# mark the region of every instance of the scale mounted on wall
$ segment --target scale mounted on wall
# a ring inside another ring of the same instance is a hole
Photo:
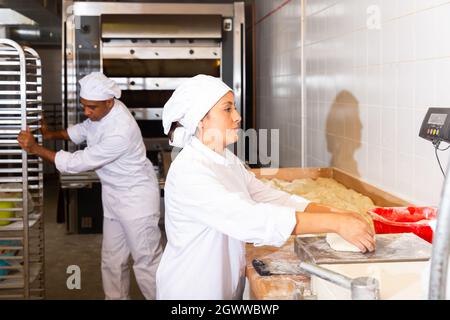
[[[419,136],[434,143],[444,141],[450,143],[450,108],[429,108],[421,126]]]

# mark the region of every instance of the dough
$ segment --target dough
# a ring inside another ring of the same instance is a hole
[[[332,206],[344,210],[357,212],[368,221],[369,224],[373,225],[372,219],[367,211],[375,206],[371,199],[351,189],[347,188],[333,179],[320,177],[314,180],[309,178],[302,179],[298,179],[291,181],[286,181],[275,178],[270,180],[262,179],[262,181],[274,187],[292,194],[295,194],[303,197],[308,200],[326,205]]]
[[[326,241],[330,246],[333,250],[337,251],[354,252],[361,252],[361,250],[357,247],[344,239],[339,235],[335,233],[328,233],[326,236]]]

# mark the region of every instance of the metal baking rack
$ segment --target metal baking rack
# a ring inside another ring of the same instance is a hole
[[[21,130],[31,130],[39,144],[43,144],[40,129],[40,122],[42,115],[42,74],[40,58],[36,51],[30,48],[24,47],[9,39],[0,39],[0,299],[41,299],[45,297],[44,250],[43,187],[43,164],[41,159],[22,150],[17,141],[17,136]]]

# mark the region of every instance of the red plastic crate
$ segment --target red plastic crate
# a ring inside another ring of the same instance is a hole
[[[375,233],[379,234],[394,233],[413,233],[432,244],[433,236],[433,232],[427,221],[437,219],[437,208],[433,207],[388,207],[380,208],[382,207],[369,210],[368,212],[371,216],[373,220],[375,229]]]

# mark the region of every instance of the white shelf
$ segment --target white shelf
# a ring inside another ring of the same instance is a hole
[[[8,276],[20,276],[20,278],[8,279],[0,279],[0,289],[20,289],[24,287],[24,275],[22,270],[14,270],[9,273]],[[29,271],[30,275],[29,284],[33,283],[37,278],[42,268],[43,264],[41,263],[30,263],[30,269]],[[17,266],[20,264],[17,262],[8,262],[13,266]],[[1,297],[1,291],[0,293],[0,299]]]
[[[0,226],[0,232],[3,231],[19,231],[23,230],[23,221],[16,221],[12,223],[4,226]],[[29,228],[32,228],[39,220],[41,216],[41,214],[29,214],[28,219],[29,219],[28,224],[29,224]]]

